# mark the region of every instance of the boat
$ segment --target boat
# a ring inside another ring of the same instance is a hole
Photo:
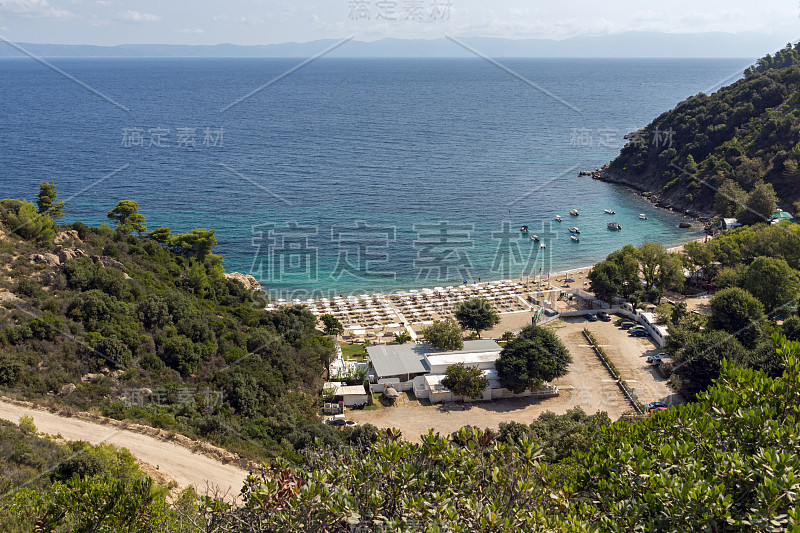
[[[571,234],[571,239],[576,242],[579,242],[580,240],[580,238],[575,234]]]
[[[524,233],[530,232],[529,231],[529,229],[527,225],[524,225],[520,227],[520,231]]]
[[[612,215],[616,214],[614,210],[605,209],[604,211],[606,214],[610,214]]]
[[[615,222],[611,222],[607,224],[607,228],[610,230],[618,231],[622,229],[620,224],[619,224]]]
[[[535,242],[538,242],[540,239],[538,235],[533,235],[529,237],[531,238],[530,239]]]
[[[580,232],[578,227],[571,227],[567,230],[574,234],[579,234]]]
[[[555,221],[561,222],[562,220],[562,219],[560,215],[556,215],[555,217]]]
[[[541,243],[540,246],[541,249],[545,249],[546,248],[546,244],[545,243]]]
[[[640,213],[638,218],[641,220],[646,220],[648,219],[646,215],[642,213],[641,215]]]
[[[579,214],[579,212],[575,209],[574,209],[570,211],[570,215],[573,216],[578,216]]]

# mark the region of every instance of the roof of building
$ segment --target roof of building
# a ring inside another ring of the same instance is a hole
[[[451,365],[461,363],[467,365],[471,364],[488,363],[494,362],[498,359],[501,350],[499,346],[496,351],[465,352],[466,351],[431,354],[427,355],[428,362],[431,367],[442,365]]]
[[[367,347],[367,351],[376,374],[380,378],[391,376],[401,376],[407,374],[421,374],[430,372],[430,367],[426,358],[426,354],[442,354],[454,352],[443,352],[426,343],[419,344],[413,343],[398,344]],[[464,351],[478,352],[501,351],[500,347],[494,340],[472,340],[464,342]]]
[[[341,386],[336,389],[335,396],[363,395],[367,394],[363,385],[354,385],[352,386]]]
[[[425,344],[408,343],[399,345],[368,346],[367,351],[376,374],[380,378],[410,374],[426,373],[430,371],[425,358],[425,352],[435,351],[432,346]]]
[[[425,381],[428,389],[435,392],[441,392],[447,390],[441,383],[445,376],[444,374],[430,374],[423,377]]]

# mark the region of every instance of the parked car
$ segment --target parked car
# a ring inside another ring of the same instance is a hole
[[[630,332],[630,336],[637,337],[645,337],[649,336],[649,332],[647,330],[643,329],[635,329]]]
[[[645,405],[645,409],[650,413],[655,411],[666,410],[670,407],[668,405],[662,402],[657,401],[655,402],[651,402]]]
[[[621,322],[620,327],[624,329],[628,329],[633,327],[637,325],[635,322],[629,320],[625,320]]]
[[[346,425],[348,421],[345,418],[344,414],[339,414],[325,419],[325,423],[326,423],[335,427],[342,427]]]
[[[598,320],[597,315],[590,313],[586,313],[583,315],[588,321],[593,322],[594,322]]]
[[[646,361],[647,363],[652,365],[659,364],[662,360],[663,358],[668,357],[668,354],[664,353],[660,353],[658,354],[652,355],[648,357],[647,357]]]
[[[359,424],[355,421],[351,420],[347,420],[346,423],[346,427],[354,427],[358,425]]]
[[[605,322],[607,322],[611,321],[611,318],[609,314],[605,312],[598,312],[597,317],[601,320]]]
[[[619,327],[619,325],[620,327],[625,320],[626,319],[621,318],[614,322],[614,325]]]

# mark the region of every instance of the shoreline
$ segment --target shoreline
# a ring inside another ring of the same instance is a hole
[[[678,213],[691,218],[695,221],[701,223],[706,224],[715,216],[711,213],[704,213],[690,209],[681,205],[674,205],[670,203],[664,202],[659,198],[653,199],[655,193],[644,189],[627,181],[612,179],[607,176],[607,173],[610,163],[608,163],[593,171],[581,171],[580,176],[588,176],[595,180],[620,187],[624,187],[647,201],[656,208]]]
[[[346,290],[332,288],[272,287],[259,281],[262,289],[271,300],[300,303],[309,303],[324,298],[333,299],[341,296],[345,298],[354,297],[360,298],[392,295],[414,291],[421,291],[441,286],[482,285],[489,283],[512,282],[526,283],[526,279],[540,278],[531,274],[527,275],[521,275],[513,278],[505,277],[485,276],[469,279],[467,284],[457,279],[445,280],[418,280],[400,284],[394,287],[378,288],[355,286]],[[707,236],[705,230],[709,221],[709,216],[673,206],[659,204],[650,197],[651,193],[626,183],[608,180],[604,176],[609,164],[607,163],[595,171],[580,171],[579,176],[584,176],[617,187],[622,187],[648,202],[654,209],[661,210],[690,219],[694,225],[703,226],[697,232],[703,232],[703,236],[687,236],[671,243],[661,243],[667,251],[673,252],[682,250],[684,245],[693,241],[702,242]],[[603,257],[594,263],[582,266],[567,266],[548,273],[548,279],[580,271],[590,271]],[[609,251],[607,255],[631,243],[626,242]]]
[[[530,285],[535,282],[521,278],[500,278],[477,281],[472,279],[467,283],[454,283],[440,282],[434,286],[428,285],[419,285],[412,288],[400,288],[384,291],[374,291],[370,292],[364,289],[356,289],[347,293],[340,291],[327,291],[331,293],[321,298],[296,298],[289,300],[284,298],[274,299],[270,298],[270,301],[281,302],[285,305],[292,304],[302,304],[314,302],[318,302],[323,298],[337,299],[342,298],[381,298],[396,295],[404,295],[434,290],[438,287],[478,286],[482,287],[487,285],[513,282]],[[570,274],[579,273],[584,274],[584,278],[588,279],[588,275],[597,263],[587,265],[558,270],[540,278],[550,284],[550,280]],[[664,248],[668,253],[682,253],[685,245],[691,242],[705,242],[708,236],[687,239],[674,246]],[[563,289],[552,285],[550,289],[531,290],[530,292],[543,292]],[[265,293],[269,296],[269,290],[262,289]],[[332,293],[339,293],[340,297]],[[322,294],[326,291],[317,291]],[[538,279],[538,276],[530,279]]]
[[[359,298],[374,298],[436,289],[436,287],[461,286],[482,286],[490,284],[514,282],[526,284],[526,279],[537,279],[541,277],[532,275],[527,277],[503,278],[494,278],[486,279],[479,277],[480,281],[473,279],[467,283],[452,281],[438,281],[428,284],[419,284],[383,290],[373,290],[362,288],[358,288],[347,291],[328,289],[313,290],[313,296],[305,289],[277,289],[278,297],[272,298],[270,288],[262,284],[261,290],[269,297],[270,301],[282,301],[286,304],[293,303],[307,303],[319,301],[323,298],[334,299],[341,297],[346,299],[354,297]],[[587,276],[597,263],[605,259],[605,257],[594,263],[555,270],[540,278],[549,280],[569,274],[586,271]],[[681,253],[685,245],[690,242],[704,242],[707,236],[684,239],[678,244],[671,246],[664,245],[666,251],[672,253]],[[285,294],[306,294],[305,298],[284,298]],[[630,243],[624,243],[618,249]]]

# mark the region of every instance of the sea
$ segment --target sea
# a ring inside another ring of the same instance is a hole
[[[682,215],[654,207],[631,190],[577,175],[612,161],[626,141],[622,138],[693,94],[711,92],[737,78],[750,59],[497,59],[322,59],[306,62],[294,59],[12,59],[0,60],[0,197],[35,199],[40,181],[54,181],[65,204],[65,224],[77,220],[98,226],[120,199],[136,200],[150,230],[164,225],[179,233],[198,228],[214,229],[226,270],[255,276],[273,297],[306,299],[525,277],[590,265],[623,245],[654,241],[670,247],[701,235],[701,226],[681,230]],[[666,147],[684,141],[668,130],[638,141]],[[572,240],[568,228],[578,226],[580,241]],[[620,223],[622,231],[609,231],[608,222]]]

